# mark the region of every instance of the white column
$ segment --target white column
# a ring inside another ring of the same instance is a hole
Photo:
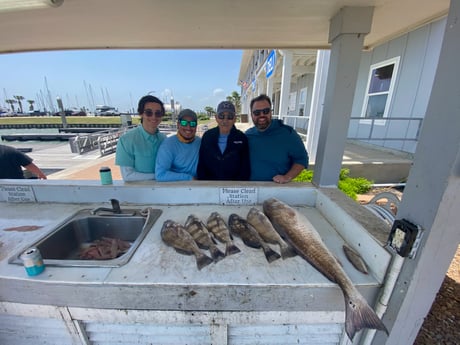
[[[272,102],[273,104],[273,100],[272,98],[273,94],[273,84],[274,84],[273,80],[273,76],[271,76],[271,77],[267,79],[266,95],[270,97],[272,100]]]
[[[390,300],[389,307],[383,321],[391,331],[389,337],[377,333],[373,344],[382,344],[403,345],[413,343],[439,289],[460,241],[460,232],[458,226],[460,222],[460,118],[459,114],[460,104],[460,71],[457,66],[460,59],[460,46],[457,41],[460,34],[460,0],[452,0],[447,20],[446,27],[437,68],[422,128],[414,158],[414,163],[409,175],[401,205],[398,208],[398,218],[404,218],[424,228],[424,234],[415,259],[406,259]]]
[[[351,113],[354,95],[365,34],[369,33],[372,23],[373,7],[344,7],[331,19],[330,26],[329,40],[332,44],[325,96],[325,100],[316,155],[313,182],[316,186],[337,186]]]
[[[330,50],[318,50],[317,55],[315,71],[315,75],[312,93],[312,99],[310,111],[310,117],[308,127],[306,145],[310,162],[314,162],[316,158],[316,154],[318,143],[325,94],[330,56]]]
[[[292,61],[293,55],[291,51],[284,50],[280,52],[283,57],[282,75],[281,84],[281,88],[280,105],[279,112],[280,116],[285,116],[288,112],[289,99],[291,79],[292,69]]]

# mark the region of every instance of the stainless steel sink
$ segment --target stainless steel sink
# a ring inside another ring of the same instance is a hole
[[[94,210],[88,209],[82,209],[69,218],[44,237],[25,248],[10,259],[10,263],[23,264],[20,256],[28,247],[37,247],[42,255],[45,265],[62,266],[118,267],[127,263],[161,214],[159,209],[148,208],[142,211],[134,209],[123,209],[122,213],[116,214],[109,212],[101,212],[94,214]],[[85,259],[80,256],[88,247],[104,239],[107,241],[112,239],[128,242],[129,248],[117,257],[105,259]]]

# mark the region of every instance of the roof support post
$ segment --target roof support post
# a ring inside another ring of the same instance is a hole
[[[358,73],[365,34],[370,32],[374,7],[344,7],[333,17],[330,23],[329,42],[332,44],[323,112],[316,155],[313,183],[318,186],[337,186],[349,123]]]
[[[291,81],[292,73],[292,65],[293,53],[290,51],[284,50],[279,52],[283,55],[283,59],[281,88],[280,104],[279,113],[279,116],[288,115],[289,98]]]
[[[398,278],[383,321],[391,331],[388,338],[383,334],[377,333],[373,344],[412,344],[417,335],[442,283],[460,241],[460,233],[458,227],[460,220],[460,119],[459,115],[460,103],[460,71],[457,66],[460,59],[460,47],[458,43],[460,32],[460,0],[452,0],[448,16],[436,73],[414,159],[414,163],[409,175],[402,201],[398,209],[398,219],[404,218],[415,224],[420,225],[424,232],[415,259],[406,259]]]

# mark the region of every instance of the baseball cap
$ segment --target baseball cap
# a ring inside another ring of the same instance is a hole
[[[187,116],[190,117],[192,121],[197,121],[197,114],[193,111],[190,109],[185,109],[181,111],[178,116],[178,121],[182,120],[183,118],[183,117]]]
[[[217,114],[220,114],[224,112],[228,112],[234,114],[236,113],[235,107],[231,102],[227,101],[220,102],[217,108]]]

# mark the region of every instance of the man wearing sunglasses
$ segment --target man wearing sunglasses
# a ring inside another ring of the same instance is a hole
[[[218,126],[207,131],[203,134],[199,155],[197,174],[198,180],[248,180],[250,176],[250,168],[248,140],[244,133],[239,130],[235,127],[236,117],[236,112],[235,107],[231,102],[223,101],[218,105],[215,117]]]
[[[271,111],[272,105],[270,98],[263,94],[251,100],[250,105],[252,119],[255,126],[246,131],[249,143],[251,162],[251,180],[256,181],[273,181],[277,183],[288,183],[294,178],[304,169],[308,167],[308,155],[304,145],[300,137],[292,127],[283,124],[281,120],[273,119]]]
[[[157,181],[178,181],[191,180],[196,178],[196,174],[198,161],[198,156],[201,140],[201,138],[196,136],[196,132],[198,123],[196,113],[189,109],[184,109],[179,113],[177,125],[178,129],[177,134],[166,138],[161,145],[157,156],[156,167],[156,177]]]
[[[141,98],[138,104],[138,112],[141,119],[141,125],[135,128],[130,130],[121,136],[117,144],[115,164],[120,166],[121,175],[124,181],[132,181],[151,180],[155,179],[155,163],[158,150],[161,143],[167,136],[163,133],[159,132],[158,127],[165,112],[163,104],[156,96],[148,95]]]

